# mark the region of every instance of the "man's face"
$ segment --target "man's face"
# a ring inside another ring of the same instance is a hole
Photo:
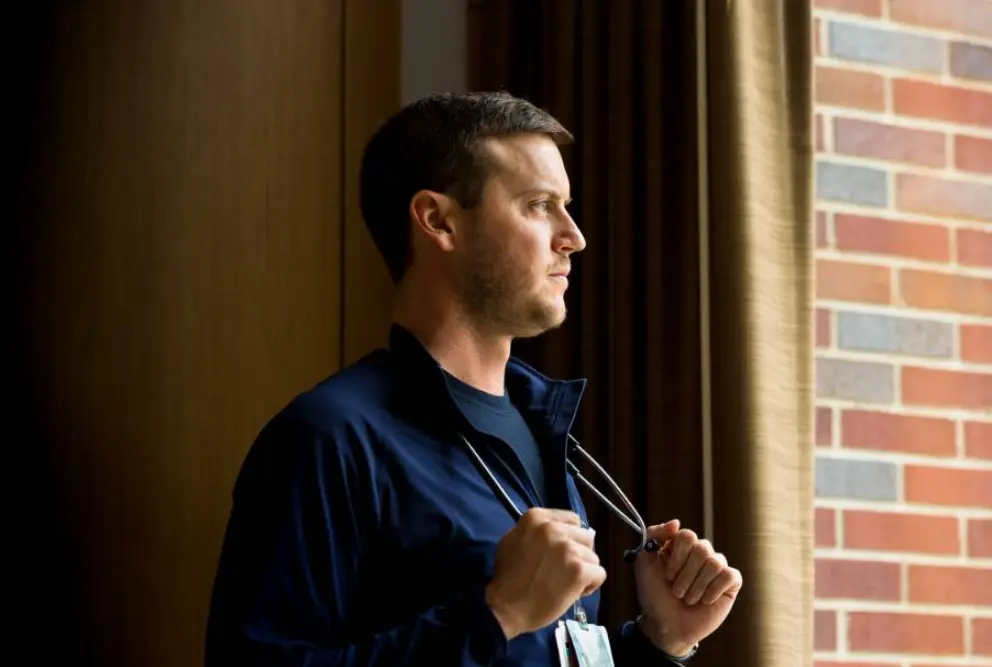
[[[567,288],[571,254],[585,248],[585,239],[564,207],[570,201],[568,177],[557,145],[546,135],[517,135],[487,141],[483,148],[489,152],[493,165],[479,205],[468,212],[464,247],[456,262],[456,287],[463,305],[478,326],[487,333],[517,337],[534,336],[562,324],[566,314],[564,295]]]

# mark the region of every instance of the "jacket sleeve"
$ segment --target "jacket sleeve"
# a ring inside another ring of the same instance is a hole
[[[635,621],[624,622],[618,630],[610,633],[610,640],[614,661],[616,667],[679,667],[689,662],[679,662],[654,646],[641,631]]]
[[[205,667],[315,667],[435,665],[439,667],[485,667],[504,657],[507,638],[485,603],[483,589],[465,590],[457,597],[392,626],[370,631],[379,610],[388,609],[390,599],[359,599],[358,579],[370,575],[359,567],[367,558],[366,548],[378,525],[379,509],[375,473],[365,437],[346,424],[330,433],[318,432],[301,422],[276,418],[253,445],[239,475],[215,581],[207,627]]]

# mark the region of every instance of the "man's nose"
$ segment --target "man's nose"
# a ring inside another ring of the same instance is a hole
[[[564,215],[565,228],[560,235],[560,239],[558,251],[567,255],[576,252],[581,252],[586,246],[586,241],[584,236],[572,217],[566,212]]]

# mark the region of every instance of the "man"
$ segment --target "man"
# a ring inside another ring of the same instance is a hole
[[[215,584],[207,637],[207,667],[381,665],[559,665],[560,620],[573,632],[596,627],[599,590],[605,579],[574,479],[566,472],[566,449],[585,381],[552,381],[509,355],[513,338],[537,335],[563,323],[571,257],[585,247],[585,239],[568,213],[569,183],[558,146],[573,138],[552,116],[524,101],[502,93],[430,96],[409,105],[383,125],[367,146],[361,171],[361,203],[367,225],[398,286],[390,343],[293,400],[262,431],[246,459],[234,491],[234,501]],[[672,521],[648,529],[663,549],[638,553],[633,569],[643,615],[607,634],[613,662],[620,666],[677,663],[724,621],[740,588],[742,578],[710,544]]]

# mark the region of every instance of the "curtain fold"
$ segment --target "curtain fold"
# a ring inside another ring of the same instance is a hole
[[[574,267],[569,319],[560,330],[517,344],[515,352],[556,377],[586,376],[590,381],[575,432],[653,523],[675,517],[707,536],[744,572],[745,587],[734,613],[693,662],[700,665],[801,666],[812,662],[812,321],[810,3],[773,0],[675,2],[644,0],[474,0],[470,6],[470,85],[476,89],[506,89],[551,110],[575,133],[578,142],[564,151],[573,187],[573,212],[589,243]],[[621,558],[634,536],[592,497],[588,502],[609,576],[603,599],[604,622],[618,623],[637,612],[632,577]]]
[[[722,657],[751,665],[808,664],[811,641],[813,474],[811,434],[812,389],[811,153],[810,24],[809,3],[755,1],[710,3],[706,7],[708,177],[710,253],[713,462],[715,541],[746,572],[748,592],[723,632]]]

